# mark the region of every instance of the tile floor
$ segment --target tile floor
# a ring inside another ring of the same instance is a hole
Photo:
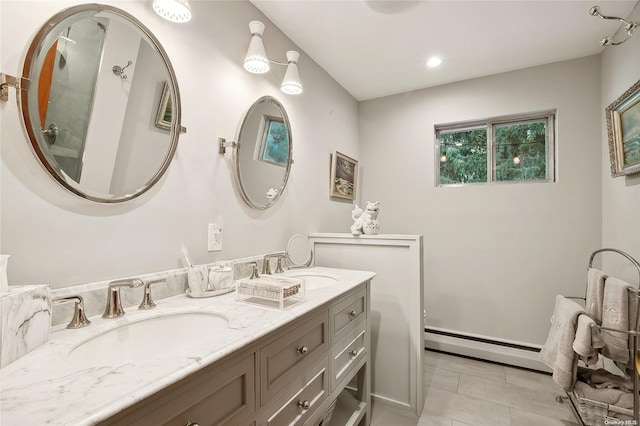
[[[371,426],[574,426],[578,424],[570,408],[570,402],[560,404],[555,401],[555,397],[564,394],[559,386],[554,383],[549,375],[529,371],[451,355],[428,351],[425,355],[425,400],[424,411],[419,418],[411,414],[381,402],[373,405]]]

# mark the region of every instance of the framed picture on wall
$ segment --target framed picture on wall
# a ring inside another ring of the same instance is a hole
[[[330,187],[330,196],[340,198],[351,200],[355,200],[358,161],[351,158],[337,151],[336,150],[332,156],[331,166]]]
[[[267,163],[282,167],[286,167],[289,155],[289,146],[288,133],[283,118],[269,115],[263,115],[260,126],[259,135],[257,159]]]
[[[606,115],[609,145],[609,151],[611,166],[611,173],[613,177],[628,175],[640,172],[640,79],[620,97],[605,109]]]
[[[171,93],[168,82],[165,82],[163,88],[161,97],[156,114],[155,125],[158,128],[166,130],[171,130],[172,112]]]

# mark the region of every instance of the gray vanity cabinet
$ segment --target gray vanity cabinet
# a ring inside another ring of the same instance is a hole
[[[292,425],[319,426],[332,413],[332,424],[344,426],[365,426],[369,424],[370,398],[369,347],[369,282],[365,282],[347,293],[301,317],[295,322],[282,327],[175,384],[132,406],[100,424],[105,425],[183,425],[274,426]]]
[[[255,358],[253,352],[239,360],[229,359],[204,368],[199,372],[173,385],[101,423],[99,425],[132,425],[139,426],[158,425],[183,426],[190,423],[196,423],[201,426],[210,425],[252,425],[255,408]]]
[[[260,379],[261,401],[263,405],[268,401],[273,398],[276,393],[302,375],[306,375],[317,361],[325,358],[329,346],[328,331],[328,315],[326,310],[320,314],[298,326],[292,331],[277,339],[260,350],[260,367],[261,375]]]

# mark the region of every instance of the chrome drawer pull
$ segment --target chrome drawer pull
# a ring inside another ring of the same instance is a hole
[[[352,319],[356,317],[357,316],[357,312],[354,310],[353,310],[349,312],[349,315]]]
[[[304,410],[308,410],[310,407],[310,402],[307,400],[303,400],[305,401],[298,401],[298,407],[302,408]]]
[[[297,352],[301,355],[305,355],[307,354],[309,350],[307,346],[300,346],[297,348]]]
[[[357,350],[354,349],[349,352],[349,356],[352,358],[355,358],[356,357],[358,353]]]

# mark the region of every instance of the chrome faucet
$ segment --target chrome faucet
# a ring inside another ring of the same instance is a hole
[[[144,283],[144,289],[143,300],[137,308],[143,310],[152,309],[156,307],[156,305],[153,301],[151,297],[151,291],[150,286],[156,284],[162,283],[166,281],[166,279],[159,279],[150,281]]]
[[[270,259],[275,258],[280,258],[284,256],[284,253],[280,252],[281,253],[276,253],[268,254],[263,257],[262,274],[262,275],[266,274],[269,275],[271,274],[271,270]],[[279,267],[276,269],[280,269],[280,271],[276,270],[276,272],[283,272],[282,269],[281,261],[279,259],[278,264]]]
[[[260,276],[258,272],[258,266],[257,262],[251,262],[247,264],[250,266],[251,266],[252,270],[251,274],[250,279],[255,279],[260,278]]]
[[[74,313],[71,320],[66,327],[66,328],[70,329],[81,328],[86,326],[90,324],[90,322],[86,317],[84,310],[84,302],[82,296],[71,296],[67,297],[54,298],[52,301],[52,304],[62,304],[66,303],[75,302]]]
[[[274,273],[278,274],[280,273],[284,273],[283,264],[283,262],[286,257],[286,255],[282,254],[277,256],[277,260],[276,269],[274,272]]]
[[[135,288],[144,285],[143,281],[137,278],[125,279],[113,281],[109,283],[107,293],[107,301],[105,310],[102,316],[104,318],[116,318],[124,315],[125,313],[121,305],[120,288],[123,287]]]

